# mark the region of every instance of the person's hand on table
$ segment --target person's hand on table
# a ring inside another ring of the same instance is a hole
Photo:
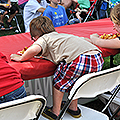
[[[99,38],[99,36],[96,32],[95,34],[90,35],[90,39],[94,39]]]
[[[96,33],[91,35],[90,36],[90,40],[89,38],[85,38],[85,40],[93,44],[95,43],[95,40],[96,42],[99,37],[100,36]]]
[[[15,54],[11,54],[10,59],[11,60],[17,61],[21,61],[21,58],[22,56]]]
[[[91,43],[95,44],[98,39],[100,39],[99,35],[96,33],[91,35],[90,36]]]

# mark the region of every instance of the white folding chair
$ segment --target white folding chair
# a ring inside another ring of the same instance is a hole
[[[80,98],[87,98],[96,97],[96,96],[106,92],[109,91],[113,90],[113,88],[120,83],[120,66],[119,66],[112,68],[98,72],[89,74],[87,74],[78,79],[74,85],[70,92],[70,96],[69,94],[68,99],[66,102],[57,119],[58,120],[60,120],[62,118],[64,120],[69,120],[67,119],[74,120],[74,118],[72,118],[67,114],[65,114],[66,111],[72,100],[74,100]],[[109,119],[107,115],[106,115],[101,112],[96,111],[86,107],[80,105],[80,108],[82,112],[82,116],[79,118],[75,118],[75,120],[107,120]]]
[[[46,100],[43,96],[39,95],[29,95],[31,96],[24,97],[24,98],[12,101],[0,104],[0,120],[30,120],[35,119],[33,120],[38,120],[38,119],[40,115],[43,111],[46,105]]]
[[[109,102],[103,110],[103,113],[106,109],[107,106],[108,110],[108,111],[111,117],[110,116],[110,120],[114,119],[115,115],[120,111],[120,84],[117,86],[116,87],[114,91],[109,93],[105,93],[99,96],[100,100],[103,101],[103,102],[105,105],[108,100]],[[113,107],[114,106],[114,108],[110,108]],[[118,93],[119,91],[119,95]],[[112,106],[111,104],[112,102]]]

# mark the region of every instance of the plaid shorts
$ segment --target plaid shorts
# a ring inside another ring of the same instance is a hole
[[[102,57],[101,53],[99,53],[95,55],[84,55],[82,54],[79,56],[74,60],[70,63],[67,64],[66,62],[60,62],[60,63],[57,68],[54,74],[53,82],[53,86],[58,90],[62,92],[69,92],[76,81],[76,80],[85,74],[91,73],[92,72],[96,72],[101,70],[103,65],[104,61]]]

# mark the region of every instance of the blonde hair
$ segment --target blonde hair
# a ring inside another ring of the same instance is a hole
[[[116,24],[120,25],[120,4],[116,5],[113,9],[110,14],[111,20]]]
[[[55,29],[52,23],[52,22],[48,17],[44,16],[40,16],[38,17],[33,19],[30,23],[30,33],[32,37],[39,36],[41,36],[48,33],[55,31]]]

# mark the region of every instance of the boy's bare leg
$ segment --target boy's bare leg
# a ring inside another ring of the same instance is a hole
[[[57,115],[58,116],[60,112],[61,104],[63,97],[64,93],[58,90],[54,87],[53,88],[53,110],[52,108],[53,113]]]
[[[77,111],[78,110],[77,107],[78,99],[74,100],[73,100],[70,105],[69,108],[70,110]]]
[[[63,98],[64,93],[58,90],[54,87],[53,88],[53,107],[52,112],[58,116],[60,112],[61,107],[61,103]],[[76,111],[77,111],[77,104],[78,100],[76,99],[77,100],[73,100],[70,105],[69,108],[70,109]]]

